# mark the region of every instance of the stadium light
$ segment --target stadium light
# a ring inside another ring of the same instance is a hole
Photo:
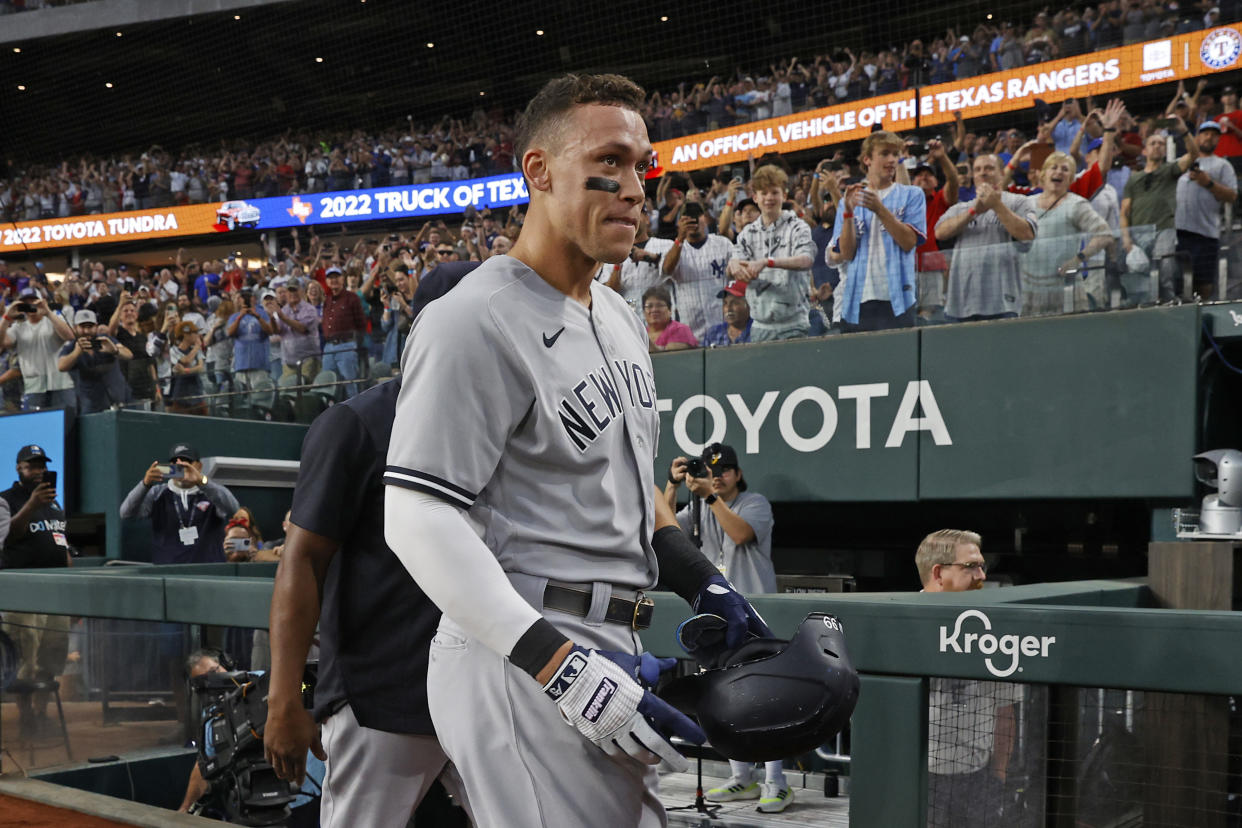
[[[239,21],[241,20],[241,16],[239,15],[234,15],[233,18],[235,21]]]
[[[121,31],[117,31],[115,36],[119,38],[123,36],[123,34]]]
[[[431,42],[427,42],[426,45],[427,48],[434,48],[435,43]]]
[[[668,22],[669,18],[666,14],[665,16],[661,16],[660,21],[663,22]]]
[[[105,85],[106,88],[111,89],[113,88],[113,83],[109,82],[106,82]]]
[[[324,58],[320,57],[316,57],[315,60],[318,64],[324,62]]]
[[[14,47],[13,50],[14,53],[19,53],[21,52],[21,48],[19,47]]]
[[[21,84],[20,83],[17,87],[18,91],[24,91],[26,90],[26,86]]]
[[[543,36],[545,32],[541,29],[540,29],[535,32],[537,36]]]

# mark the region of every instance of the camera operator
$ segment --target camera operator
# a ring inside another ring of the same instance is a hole
[[[311,801],[320,786],[324,770],[323,764],[312,755],[307,754],[307,779],[302,789],[303,793],[289,805],[295,811],[287,825],[318,825],[317,808],[304,819],[297,809]],[[223,673],[229,670],[220,662],[228,657],[222,652],[208,648],[194,651],[186,660],[187,675],[190,681],[212,673]],[[210,792],[210,785],[204,777],[200,765],[196,761],[190,772],[184,797],[178,811],[183,813],[187,812]]]
[[[201,459],[197,450],[186,443],[178,443],[170,450],[168,466],[154,460],[140,482],[129,492],[120,508],[121,518],[149,517],[152,522],[152,562],[159,564],[172,563],[204,563],[224,561],[223,544],[226,524],[240,505],[228,488],[216,483],[210,483],[202,473]]]
[[[129,361],[133,355],[131,351],[106,334],[105,329],[98,326],[95,312],[83,308],[75,314],[76,339],[64,344],[59,353],[58,364],[59,371],[70,374],[77,392],[79,414],[87,414],[105,411],[113,405],[128,403],[131,399],[131,391],[122,373],[118,359]]]
[[[702,457],[690,459],[680,455],[672,461],[664,494],[670,508],[675,509],[679,487],[684,482],[692,496],[692,502],[677,512],[677,520],[684,532],[699,538],[703,554],[742,594],[776,592],[775,572],[771,558],[771,535],[774,521],[770,502],[762,495],[749,491],[733,447],[715,442],[703,450]],[[766,776],[762,786],[754,779],[752,765],[730,760],[731,776],[722,786],[706,791],[707,800],[718,802],[759,798],[759,811],[770,813],[783,811],[792,802],[793,792],[785,779],[781,760],[766,763]],[[694,524],[696,512],[693,498],[702,498],[702,506],[697,528]]]
[[[56,486],[46,469],[48,458],[40,445],[25,445],[18,451],[16,466],[18,480],[8,489],[0,493],[0,503],[10,518],[7,536],[1,535],[0,569],[19,568],[60,568],[72,565],[66,534],[66,519],[64,511],[56,501]],[[21,654],[16,677],[25,680],[51,680],[63,670],[68,650],[69,617],[40,613],[5,612],[3,628],[17,644]],[[34,695],[18,695],[19,725],[23,735],[35,735],[46,723],[44,711],[49,700],[48,690],[39,690]]]
[[[15,352],[23,383],[22,410],[62,406],[72,410],[78,405],[72,379],[57,368],[56,356],[63,343],[74,339],[74,331],[62,317],[49,309],[46,299],[31,289],[27,289],[5,311],[0,320],[0,347],[12,348]]]

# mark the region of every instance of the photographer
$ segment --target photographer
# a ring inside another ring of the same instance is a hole
[[[120,508],[120,518],[150,517],[152,524],[152,562],[159,564],[224,562],[223,543],[225,526],[238,507],[238,501],[226,487],[210,482],[203,476],[201,459],[196,449],[185,443],[178,443],[170,450],[168,466],[154,460],[140,482],[129,492]]]
[[[395,265],[391,272],[391,277],[386,275],[381,283],[381,299],[383,308],[381,326],[386,335],[381,360],[393,366],[397,364],[413,320],[413,315],[410,304],[413,294],[408,275],[408,268],[404,265]]]
[[[237,390],[249,390],[258,378],[268,374],[269,337],[274,331],[270,317],[265,310],[256,307],[255,298],[251,289],[245,288],[240,291],[241,309],[230,318],[225,331],[234,341],[233,360],[233,377]]]
[[[86,414],[104,411],[116,404],[128,403],[131,398],[130,388],[122,375],[118,359],[129,361],[133,352],[100,330],[94,312],[84,308],[75,315],[76,339],[64,345],[59,354],[58,367],[61,372],[70,374],[77,391],[79,413]]]
[[[729,445],[714,443],[704,449],[701,457],[689,459],[681,455],[672,461],[664,494],[670,508],[675,509],[679,487],[684,482],[692,496],[692,502],[677,512],[678,523],[687,534],[698,537],[702,553],[742,594],[776,592],[775,572],[771,558],[771,536],[774,520],[770,503],[763,495],[748,491],[735,450]],[[758,798],[760,812],[773,813],[782,811],[792,802],[793,792],[785,780],[782,761],[766,762],[766,775],[762,786],[754,779],[751,765],[730,760],[731,776],[722,786],[706,791],[707,800],[718,802]],[[695,527],[694,497],[702,498],[702,511]]]
[[[59,314],[51,312],[45,299],[34,291],[28,289],[19,296],[18,301],[9,306],[0,319],[0,346],[13,349],[24,385],[22,409],[26,411],[56,406],[72,409],[76,407],[76,397],[72,379],[59,371],[55,357],[63,342],[74,339],[74,331]]]

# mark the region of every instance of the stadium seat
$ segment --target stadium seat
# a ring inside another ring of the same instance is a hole
[[[311,393],[321,400],[325,407],[336,402],[340,391],[340,386],[334,385],[339,380],[337,375],[334,371],[324,370],[318,373],[312,383],[316,387],[311,389]]]
[[[269,375],[261,374],[253,381],[249,395],[249,405],[257,419],[272,419],[273,412],[276,407],[277,396],[276,387]]]
[[[282,374],[277,383],[278,393],[277,405],[273,413],[275,419],[284,422],[291,422],[296,421],[297,417],[299,398],[303,395],[293,387],[300,384],[300,378],[293,374]]]

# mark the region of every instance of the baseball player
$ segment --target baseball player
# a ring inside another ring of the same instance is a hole
[[[648,687],[674,662],[644,655],[637,631],[648,624],[651,606],[641,593],[660,579],[702,611],[725,616],[737,640],[763,623],[691,545],[666,509],[657,521],[653,463],[659,422],[645,330],[621,297],[592,278],[597,262],[620,263],[633,247],[651,148],[641,116],[644,91],[617,75],[569,76],[552,80],[534,97],[520,120],[516,145],[531,198],[522,234],[508,256],[491,258],[416,320],[403,357],[403,378],[388,457],[385,532],[389,545],[443,615],[431,647],[427,698],[439,740],[464,780],[474,819],[482,828],[573,825],[660,826],[667,821],[656,791],[656,766],[683,770],[688,764],[667,739],[673,734],[700,744],[704,738],[697,726],[651,693]]]
[[[266,756],[281,778],[302,784],[308,748],[327,762],[320,816],[322,826],[367,826],[403,828],[437,777],[462,801],[462,795],[432,726],[425,695],[428,650],[440,613],[403,570],[383,539],[385,490],[382,479],[400,380],[381,384],[325,411],[312,425],[304,441],[286,541],[274,588],[270,617],[272,668],[268,718],[264,735]],[[304,662],[319,622],[320,665],[313,717],[302,707],[301,686]],[[475,268],[478,263],[452,263],[436,268],[458,276]]]

